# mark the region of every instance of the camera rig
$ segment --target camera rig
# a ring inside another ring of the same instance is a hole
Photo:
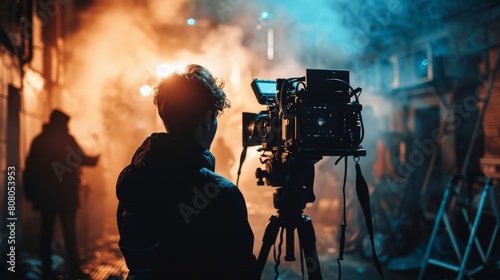
[[[363,136],[363,132],[361,112],[362,107],[358,99],[361,88],[353,89],[349,84],[349,70],[342,70],[306,69],[306,77],[271,80],[254,79],[251,85],[254,93],[259,103],[267,106],[267,110],[256,113],[243,112],[243,121],[242,138],[244,147],[261,145],[258,151],[262,151],[261,162],[266,165],[266,170],[257,169],[256,175],[259,180],[258,184],[263,186],[265,177],[267,185],[276,186],[284,186],[291,182],[292,172],[297,161],[308,163],[313,165],[324,156],[365,156],[367,152],[360,147]]]
[[[309,279],[322,279],[315,243],[314,229],[311,220],[302,213],[307,203],[316,201],[313,190],[314,176],[314,165],[325,156],[339,156],[339,160],[347,156],[365,156],[367,152],[360,147],[364,131],[361,113],[362,107],[358,99],[361,89],[354,89],[349,85],[349,70],[330,70],[306,69],[306,77],[271,80],[254,79],[251,85],[254,93],[259,103],[267,106],[267,110],[256,113],[243,112],[243,122],[242,137],[244,149],[241,156],[239,175],[246,153],[246,147],[260,145],[259,151],[263,152],[260,158],[261,163],[265,165],[265,170],[257,168],[256,172],[257,184],[277,187],[273,197],[273,203],[279,214],[271,216],[263,238],[263,244],[258,259],[258,269],[262,273],[270,249],[275,240],[280,228],[287,230],[286,261],[295,261],[293,240],[294,230],[297,229],[301,245],[301,251],[305,255]]]

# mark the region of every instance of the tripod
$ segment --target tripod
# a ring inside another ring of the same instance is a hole
[[[322,277],[316,247],[316,241],[315,232],[310,218],[302,213],[308,200],[307,191],[307,187],[289,187],[285,188],[281,187],[274,192],[274,206],[278,211],[278,215],[271,215],[263,236],[263,243],[258,258],[258,271],[261,276],[272,245],[275,243],[278,233],[281,228],[281,236],[286,230],[286,254],[284,258],[287,261],[295,261],[294,248],[294,232],[297,228],[301,258],[301,265],[303,265],[303,257],[304,255],[309,279],[314,280],[320,280]]]

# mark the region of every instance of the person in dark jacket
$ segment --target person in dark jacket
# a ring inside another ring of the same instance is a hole
[[[56,109],[51,112],[49,124],[44,124],[42,133],[35,137],[31,144],[29,153],[26,159],[23,177],[26,199],[31,202],[35,211],[41,212],[40,244],[43,279],[55,279],[55,274],[52,270],[52,241],[56,218],[59,217],[62,226],[64,242],[67,255],[67,268],[70,278],[83,278],[89,276],[81,271],[76,242],[76,216],[79,205],[80,166],[92,166],[96,165],[99,157],[89,157],[82,150],[74,138],[68,131],[68,124],[70,117],[62,111]]]
[[[122,170],[117,182],[116,191],[119,202],[117,216],[120,235],[119,245],[128,266],[130,279],[258,279],[256,272],[256,259],[253,253],[254,236],[249,225],[245,200],[237,187],[225,178],[215,173],[215,158],[209,150],[218,127],[217,116],[230,106],[222,87],[204,67],[197,65],[189,65],[183,74],[174,73],[163,79],[155,89],[154,101],[168,133],[154,133],[145,140],[135,153],[130,164]]]

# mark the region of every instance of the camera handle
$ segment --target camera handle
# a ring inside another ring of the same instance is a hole
[[[256,171],[255,175],[258,180],[257,183],[258,186],[263,186],[265,183],[263,179],[266,177],[270,175],[268,171],[264,170],[260,169],[262,168],[257,168]]]

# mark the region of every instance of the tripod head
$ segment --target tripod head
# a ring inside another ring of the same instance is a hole
[[[319,161],[322,157],[295,158],[291,157],[287,157],[283,160],[274,158],[268,158],[262,162],[266,165],[266,170],[262,170],[261,168],[257,168],[255,175],[258,180],[257,185],[264,185],[264,181],[268,185],[277,188],[273,195],[273,204],[280,214],[295,213],[301,214],[307,203],[315,202],[315,196],[313,190],[314,177],[315,175],[314,164]]]

